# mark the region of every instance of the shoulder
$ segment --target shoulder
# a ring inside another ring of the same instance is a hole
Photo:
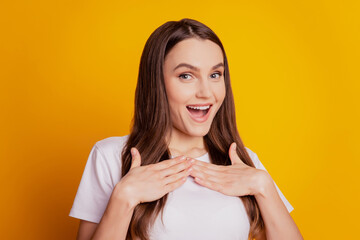
[[[250,156],[252,159],[255,154],[256,156],[255,152],[254,152],[249,148],[245,146],[245,148],[247,152]]]
[[[250,157],[256,168],[259,168],[259,159],[256,153],[249,148],[245,146],[245,148]]]
[[[95,156],[95,161],[99,163],[100,164],[104,164],[111,167],[120,167],[121,165],[121,154],[124,147],[128,139],[129,135],[124,135],[126,136],[115,136],[102,139],[98,141],[94,144],[93,149]]]
[[[120,181],[121,177],[121,169],[122,165],[121,158],[121,154],[122,150],[126,143],[129,135],[124,136],[117,136],[105,138],[98,141],[94,144],[90,160],[91,163],[89,163],[96,173],[96,177],[100,178],[99,182],[100,181],[104,181],[108,186],[112,188]]]
[[[110,137],[103,139],[100,140],[95,143],[95,147],[102,153],[105,155],[111,155],[116,154],[116,155],[120,154],[128,139],[129,135],[124,135],[126,136],[116,136]]]

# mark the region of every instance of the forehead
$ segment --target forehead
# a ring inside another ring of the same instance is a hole
[[[189,38],[191,39],[186,39],[178,43],[170,50],[165,59],[165,67],[173,67],[180,63],[188,63],[195,66],[202,68],[211,67],[219,63],[223,63],[223,56],[221,48],[215,43],[207,39],[206,40],[194,38]]]

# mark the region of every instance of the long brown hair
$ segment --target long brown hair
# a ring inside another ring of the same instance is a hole
[[[145,45],[140,62],[135,98],[135,108],[131,132],[122,153],[122,176],[126,175],[131,165],[131,147],[136,147],[141,154],[142,161],[141,165],[157,163],[170,158],[170,153],[166,139],[167,134],[171,133],[172,126],[164,81],[163,68],[165,56],[177,43],[185,39],[192,38],[208,39],[214,42],[222,49],[224,60],[224,76],[226,91],[226,95],[222,104],[215,116],[209,131],[204,137],[206,147],[212,163],[219,165],[231,165],[231,161],[228,155],[229,146],[235,141],[237,145],[237,153],[244,163],[250,166],[255,167],[245,148],[237,130],[234,101],[231,87],[228,63],[224,48],[219,38],[209,27],[193,19],[184,18],[179,21],[169,21],[157,28],[150,36]],[[150,202],[141,203],[135,207],[126,238],[128,240],[139,238],[143,240],[149,240],[149,230],[161,210],[161,216],[167,199],[167,194],[160,199]],[[250,226],[249,239],[263,239],[265,235],[265,226],[257,203],[253,195],[240,196],[248,215]]]

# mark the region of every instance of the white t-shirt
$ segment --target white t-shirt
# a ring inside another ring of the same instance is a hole
[[[201,239],[214,240],[247,240],[250,226],[247,214],[244,205],[239,197],[228,196],[200,185],[195,182],[192,176],[188,176],[186,182],[178,188],[168,194],[168,199],[165,205],[163,215],[164,225],[162,225],[160,212],[150,232],[150,239],[155,240],[197,240]],[[107,206],[110,197],[114,187],[120,181],[121,175],[121,162],[120,155],[129,135],[119,137],[109,137],[95,143],[91,151],[86,164],[69,216],[80,219],[86,220],[92,222],[99,223]],[[266,170],[256,154],[246,147],[246,148],[256,168]],[[278,194],[289,212],[294,209],[284,196],[274,181]],[[210,163],[208,153],[195,159]]]

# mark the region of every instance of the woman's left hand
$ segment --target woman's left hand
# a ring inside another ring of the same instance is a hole
[[[233,196],[255,195],[260,194],[269,178],[269,176],[267,172],[263,170],[254,168],[247,165],[240,159],[236,152],[236,144],[234,141],[229,148],[229,156],[233,165],[222,166],[224,165],[218,165],[201,161],[195,159],[190,175],[194,177],[196,182],[201,185],[208,188],[222,193],[226,195]]]

